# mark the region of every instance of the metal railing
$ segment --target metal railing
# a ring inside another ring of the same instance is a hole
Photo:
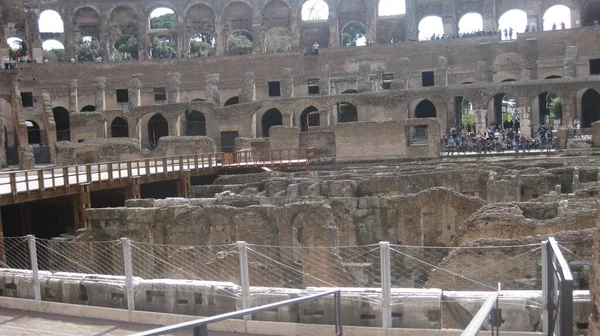
[[[564,257],[558,244],[554,238],[550,237],[542,243],[542,264],[543,266],[542,273],[544,277],[543,288],[545,307],[543,319],[543,324],[544,330],[548,336],[573,336],[573,278],[567,261]]]
[[[310,160],[310,151],[304,151],[295,149],[277,150],[261,151],[251,150],[232,153],[221,153],[186,155],[157,158],[146,158],[134,160],[115,162],[109,162],[25,170],[5,173],[0,173],[0,196],[3,198],[12,196],[16,200],[19,194],[28,194],[32,192],[44,192],[49,189],[59,188],[68,188],[75,185],[88,184],[100,184],[133,179],[137,177],[160,177],[179,174],[185,171],[193,171],[198,172],[207,170],[245,168],[260,166],[289,166],[305,164]]]
[[[207,318],[186,322],[164,327],[154,329],[134,334],[133,336],[150,336],[167,334],[183,330],[192,330],[192,335],[197,336],[208,336],[208,324],[241,317],[286,306],[327,296],[334,295],[335,332],[334,336],[339,336],[343,335],[341,321],[341,290],[334,290],[313,295],[282,301],[261,306],[223,314]]]
[[[498,292],[493,292],[478,311],[469,324],[464,330],[461,334],[461,336],[473,336],[477,335],[482,328],[488,317],[490,317],[491,331],[491,336],[499,335],[499,331],[500,319],[498,307],[498,298],[499,296]]]

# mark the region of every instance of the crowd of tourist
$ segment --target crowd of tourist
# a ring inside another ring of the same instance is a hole
[[[459,153],[477,153],[481,154],[492,153],[499,153],[514,150],[514,152],[536,150],[551,150],[556,148],[556,137],[552,126],[548,124],[538,126],[534,137],[529,137],[521,132],[519,119],[512,121],[505,121],[501,124],[492,124],[484,130],[477,131],[475,125],[467,124],[466,126],[460,125],[456,128],[451,128],[449,137],[444,134],[440,141],[440,148],[442,153],[452,154]]]

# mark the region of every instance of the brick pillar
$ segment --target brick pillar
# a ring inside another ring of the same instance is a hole
[[[244,72],[244,81],[242,89],[241,89],[239,97],[240,103],[245,103],[253,101],[256,99],[256,90],[254,76],[254,72]]]
[[[139,73],[137,74],[132,74],[130,80],[128,91],[129,98],[128,103],[129,110],[132,110],[141,105],[141,94],[140,90],[142,85],[140,78],[144,75]]]
[[[106,86],[106,78],[104,77],[96,77],[94,80],[93,88],[95,89],[95,107],[96,111],[105,111],[106,109],[106,104],[105,102],[106,98],[106,94],[105,90]]]
[[[69,113],[75,113],[79,112],[78,101],[78,83],[77,79],[72,79],[70,83],[69,107]]]
[[[337,13],[334,8],[330,8],[334,6],[330,6],[328,23],[329,21],[329,47],[339,47],[340,45],[340,35],[341,35]]]
[[[179,73],[176,72],[172,73],[167,73],[167,100],[169,104],[176,104],[180,102],[180,94],[181,74]]]

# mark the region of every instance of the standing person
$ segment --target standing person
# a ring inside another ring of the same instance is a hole
[[[318,42],[315,41],[312,47],[312,54],[314,55],[318,55],[319,51],[319,47],[320,47],[318,43]]]
[[[513,28],[511,27],[509,27],[509,36],[512,41],[513,35]]]
[[[577,137],[581,137],[582,136],[581,123],[577,118],[575,121],[576,135]]]
[[[553,23],[552,28],[552,30],[556,30],[557,26],[556,23]]]
[[[564,22],[561,22],[560,25],[561,25],[561,29],[564,30],[565,30],[566,26]]]
[[[508,29],[506,28],[505,27],[504,32],[505,39],[508,39]]]

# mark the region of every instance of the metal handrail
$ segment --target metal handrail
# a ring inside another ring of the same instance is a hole
[[[545,305],[546,311],[545,313],[546,321],[544,321],[547,335],[566,336],[573,336],[573,277],[567,261],[564,257],[557,242],[553,237],[549,237],[547,241],[544,242],[546,255],[545,262],[545,268],[547,285],[544,288]]]
[[[492,310],[497,304],[499,295],[498,292],[491,293],[491,294],[468,325],[461,334],[461,336],[474,336],[478,334],[486,319]],[[492,325],[492,335],[494,335],[494,328]]]
[[[193,336],[208,336],[208,324],[240,317],[281,307],[330,295],[334,295],[335,321],[335,336],[342,336],[341,313],[341,290],[335,290],[292,299],[238,311],[222,314],[215,316],[158,328],[134,334],[131,336],[150,336],[161,335],[183,330],[193,329]]]

